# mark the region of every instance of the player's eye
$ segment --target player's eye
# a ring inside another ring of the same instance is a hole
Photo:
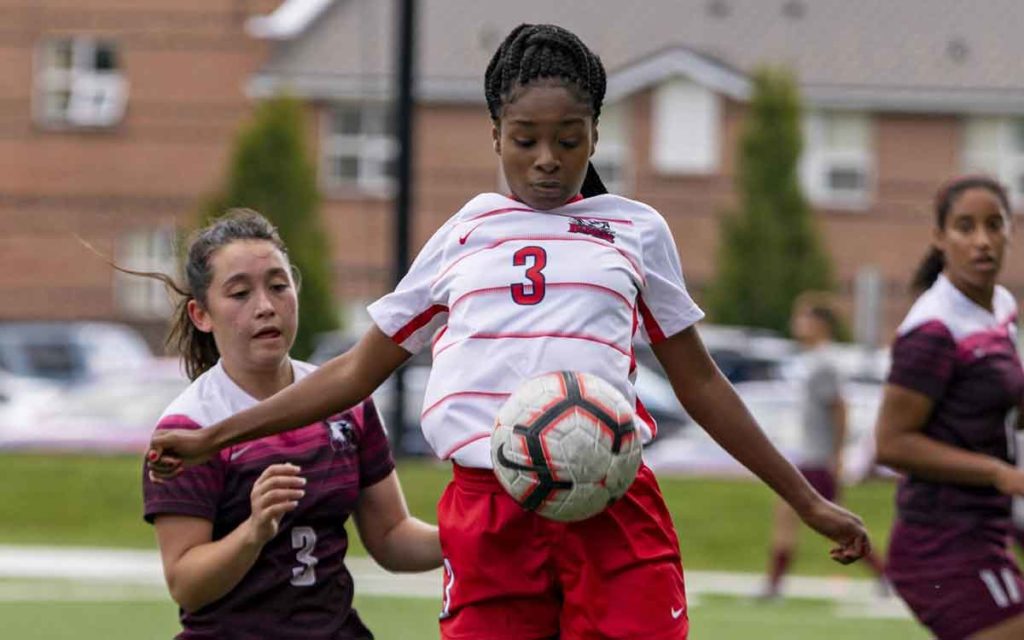
[[[580,140],[576,138],[570,139],[564,139],[559,141],[562,147],[568,149],[572,149],[578,147],[580,143]]]
[[[528,148],[532,147],[535,143],[535,141],[531,139],[517,138],[513,138],[513,142],[519,147],[524,148]]]
[[[1002,216],[996,216],[989,219],[987,225],[990,231],[1001,231],[1004,226],[1004,222]]]
[[[244,299],[248,296],[249,292],[248,290],[241,290],[233,292],[228,294],[228,297],[233,299],[240,300]]]
[[[286,283],[276,283],[270,285],[271,290],[275,292],[280,293],[285,291],[290,288],[290,285]]]

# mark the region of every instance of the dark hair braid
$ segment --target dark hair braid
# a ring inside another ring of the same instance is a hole
[[[978,188],[986,189],[996,197],[1006,214],[1010,215],[1011,209],[1007,192],[1004,186],[994,178],[984,175],[967,175],[955,178],[944,184],[936,195],[934,208],[936,229],[944,229],[952,206],[960,195],[969,189]],[[911,290],[921,292],[930,288],[944,269],[945,261],[942,252],[932,246],[915,271],[911,284]]]
[[[606,89],[606,73],[599,57],[594,53],[573,33],[559,26],[548,24],[521,24],[510,32],[492,57],[485,73],[485,96],[491,118],[496,121],[500,119],[503,107],[514,98],[514,91],[534,81],[547,78],[560,79],[585,102],[590,105],[595,122],[599,117]],[[607,189],[590,162],[581,192],[584,197],[607,193]]]

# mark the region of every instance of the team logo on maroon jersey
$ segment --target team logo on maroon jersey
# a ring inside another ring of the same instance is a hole
[[[356,438],[353,424],[349,420],[342,418],[335,418],[326,420],[330,443],[333,450],[340,453],[353,450],[356,445]]]
[[[608,222],[604,221],[589,220],[581,217],[573,217],[569,224],[569,232],[584,234],[614,243],[615,235]]]

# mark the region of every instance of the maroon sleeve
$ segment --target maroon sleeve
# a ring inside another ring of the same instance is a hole
[[[188,468],[178,477],[162,483],[156,483],[150,480],[143,463],[143,487],[144,519],[152,524],[158,515],[182,515],[199,517],[214,521],[217,508],[224,485],[225,466],[220,456],[216,456],[204,464]],[[156,429],[197,429],[201,426],[185,416],[168,416],[161,420]]]
[[[361,411],[360,421],[361,435],[359,443],[360,486],[364,487],[372,485],[384,479],[394,470],[395,466],[390,447],[379,413],[372,399],[367,399],[358,407]]]
[[[930,321],[897,338],[892,349],[892,364],[887,382],[921,393],[935,401],[942,396],[953,373],[956,354],[956,344],[952,335],[946,326],[938,321]]]

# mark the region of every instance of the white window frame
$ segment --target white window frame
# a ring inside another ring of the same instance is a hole
[[[1018,209],[1024,206],[1024,117],[994,117],[982,116],[966,118],[963,123],[964,129],[962,155],[962,167],[964,172],[989,174],[1006,186],[1013,207]],[[974,123],[996,127],[996,144],[994,148],[982,149],[971,148],[969,127]]]
[[[719,171],[721,155],[722,101],[720,96],[712,90],[685,77],[677,77],[668,80],[655,88],[652,99],[652,130],[651,161],[655,170],[665,175],[710,175]]]
[[[123,119],[126,111],[129,85],[119,68],[99,70],[95,66],[97,48],[102,44],[112,48],[116,56],[120,55],[120,48],[111,39],[89,36],[47,37],[41,42],[36,53],[35,96],[34,114],[37,123],[47,127],[66,128],[109,128],[118,125]],[[54,65],[57,49],[62,45],[70,46],[70,68],[61,68]],[[57,100],[57,95],[67,94],[67,105]]]
[[[803,188],[812,203],[839,209],[862,210],[868,208],[874,195],[876,175],[875,156],[873,145],[873,119],[869,113],[848,111],[816,111],[807,114],[803,120],[804,150],[800,160],[800,175]],[[864,126],[863,143],[857,148],[829,148],[828,143],[828,128],[841,118],[852,118]],[[858,171],[863,175],[862,188],[854,190],[839,190],[829,184],[829,175],[836,170],[847,170]]]
[[[177,252],[178,231],[173,227],[166,226],[153,228],[135,229],[124,234],[118,240],[115,254],[118,265],[132,271],[162,273],[176,280],[180,271],[180,258]],[[115,271],[114,280],[115,299],[118,309],[130,318],[146,320],[167,318],[174,308],[165,284],[155,279],[132,275]]]
[[[381,169],[397,158],[398,146],[396,138],[386,125],[387,119],[391,117],[391,105],[383,102],[340,102],[327,104],[321,114],[321,185],[327,193],[340,194],[351,192],[388,197],[392,195],[396,186],[395,178]],[[335,115],[338,109],[359,109],[361,124],[368,113],[375,118],[384,118],[384,133],[368,133],[361,131],[355,134],[346,134],[335,131],[334,124]],[[343,179],[334,173],[334,162],[341,157],[354,158],[357,163],[357,176],[353,179]]]

